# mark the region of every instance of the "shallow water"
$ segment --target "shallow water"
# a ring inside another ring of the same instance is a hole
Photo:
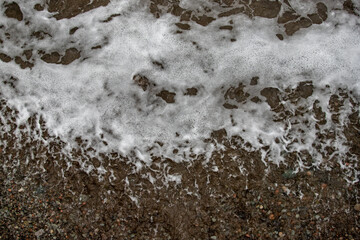
[[[15,1],[19,5],[3,3],[4,12],[0,16],[0,110],[0,154],[2,191],[0,221],[12,203],[39,212],[37,221],[50,237],[53,226],[46,227],[47,216],[64,209],[63,215],[58,218],[74,226],[66,226],[55,220],[64,229],[55,233],[60,240],[71,233],[90,240],[101,233],[109,238],[172,239],[210,238],[233,239],[242,237],[269,238],[298,235],[304,238],[333,238],[359,232],[357,214],[360,146],[359,137],[359,78],[360,74],[359,5],[350,1],[230,1],[106,1],[93,1],[86,5],[81,1],[63,2],[51,1],[34,7],[34,2]],[[14,238],[19,229],[1,222],[0,230]],[[299,221],[307,226],[307,232],[295,227]],[[36,205],[39,199],[51,205]]]

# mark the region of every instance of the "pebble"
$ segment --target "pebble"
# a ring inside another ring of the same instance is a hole
[[[38,238],[46,232],[42,229],[41,229],[39,230],[36,232],[35,231],[35,236]]]
[[[285,236],[286,235],[282,232],[279,232],[279,237],[281,237],[281,238]]]
[[[18,191],[20,193],[24,191],[24,188],[21,187]]]
[[[356,211],[360,211],[360,204],[356,204],[354,207],[354,208]]]
[[[275,218],[274,214],[270,214],[269,217],[270,220],[274,220]]]
[[[216,236],[212,236],[210,237],[212,240],[216,240],[218,238]]]

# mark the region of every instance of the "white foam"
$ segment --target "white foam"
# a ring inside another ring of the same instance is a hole
[[[66,48],[75,47],[82,51],[82,57],[67,66],[49,64],[37,59],[33,69],[22,70],[13,63],[0,63],[2,80],[14,75],[19,80],[15,91],[1,84],[1,93],[21,111],[20,121],[25,121],[31,111],[42,113],[51,132],[63,138],[71,145],[75,137],[79,136],[91,140],[92,144],[102,150],[117,150],[126,156],[135,150],[135,157],[149,164],[151,153],[181,161],[188,159],[192,148],[198,155],[214,148],[203,142],[213,130],[225,128],[230,135],[240,135],[256,149],[270,144],[270,157],[278,162],[282,160],[281,153],[285,147],[274,143],[274,139],[283,137],[286,131],[284,123],[273,122],[271,110],[266,103],[254,104],[249,101],[236,110],[222,108],[225,90],[242,82],[247,85],[253,76],[260,76],[258,86],[245,88],[255,96],[264,87],[277,87],[281,89],[296,85],[299,81],[310,80],[319,88],[329,84],[335,89],[341,85],[359,95],[360,83],[360,42],[359,19],[342,11],[334,11],[329,14],[329,19],[323,24],[299,31],[294,37],[279,41],[275,35],[278,28],[274,20],[257,18],[251,19],[244,15],[232,16],[236,24],[232,33],[219,32],[218,28],[226,18],[212,22],[207,28],[192,23],[192,30],[180,35],[174,34],[176,30],[174,24],[179,19],[169,14],[156,19],[137,1],[112,1],[110,5],[96,9],[73,18],[56,21],[45,10],[42,14],[29,9],[23,13],[32,21],[29,26],[1,17],[6,29],[12,29],[13,41],[5,41],[2,51],[21,54],[20,46],[27,41],[29,46],[37,46],[50,52],[55,51],[64,52]],[[145,92],[132,81],[135,74],[143,74],[157,86]],[[293,7],[305,13],[313,12],[315,4],[304,1],[291,1]],[[164,89],[176,93],[174,104],[168,104],[155,95]],[[46,29],[53,37],[40,41],[30,37],[31,30]],[[293,148],[299,150],[310,148],[316,136],[310,130],[307,141]],[[198,96],[184,96],[185,89],[196,86],[198,90]],[[122,14],[107,23],[101,22],[115,12]],[[75,26],[81,26],[72,37],[68,35],[69,30]],[[163,63],[164,70],[154,65],[153,60]],[[179,182],[178,176],[169,176],[170,181]],[[182,6],[192,5],[192,1],[181,1]],[[94,46],[103,44],[102,49],[90,50]],[[232,126],[230,113],[238,125]],[[180,149],[177,154],[173,153],[174,148]],[[230,42],[230,38],[236,38],[237,42]],[[155,142],[161,142],[160,146],[153,146]],[[107,146],[101,145],[103,140],[107,142]],[[27,4],[18,1],[23,7]],[[197,50],[194,41],[201,50]],[[321,104],[326,105],[325,99]]]

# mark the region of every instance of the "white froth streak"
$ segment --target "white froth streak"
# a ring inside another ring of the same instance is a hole
[[[327,22],[298,32],[292,37],[280,42],[275,36],[276,27],[273,20],[256,18],[251,20],[244,16],[233,16],[236,25],[232,33],[218,33],[218,27],[222,20],[215,21],[205,28],[193,23],[192,30],[181,35],[174,35],[176,18],[168,14],[157,20],[144,11],[136,11],[134,5],[139,6],[139,2],[123,1],[114,1],[107,7],[103,7],[70,19],[58,21],[48,19],[46,14],[33,16],[34,20],[50,29],[53,36],[50,42],[41,42],[43,47],[61,49],[71,26],[81,26],[74,37],[88,59],[82,61],[78,60],[68,66],[48,64],[38,59],[32,70],[21,70],[13,63],[0,63],[3,78],[12,75],[18,77],[17,93],[2,85],[1,92],[21,111],[21,120],[25,120],[29,112],[40,112],[45,118],[50,131],[70,142],[74,137],[81,136],[99,142],[101,133],[109,144],[108,148],[98,145],[102,149],[115,149],[126,155],[136,149],[136,156],[148,164],[150,157],[147,148],[157,140],[165,144],[152,150],[155,154],[179,161],[187,157],[192,147],[198,155],[212,148],[202,142],[213,130],[225,128],[230,135],[240,135],[256,149],[270,144],[277,162],[281,160],[281,149],[273,143],[275,138],[283,136],[285,129],[284,124],[272,122],[270,108],[266,103],[258,104],[247,103],[237,110],[227,110],[222,107],[224,91],[221,87],[235,86],[240,82],[247,84],[252,76],[260,76],[260,82],[254,91],[258,93],[261,88],[271,86],[283,89],[288,86],[295,86],[297,82],[312,79],[317,87],[328,84],[333,87],[344,86],[359,95],[360,57],[360,43],[359,19],[340,11],[331,13]],[[176,93],[176,104],[167,104],[155,96],[157,92],[145,92],[133,83],[132,76],[138,73],[144,74],[159,87]],[[200,93],[195,97],[183,96],[185,88],[197,86]],[[108,23],[100,23],[114,12],[123,14]],[[109,42],[99,50],[89,51],[91,47],[104,40]],[[160,70],[152,64],[153,59],[165,63],[165,70]],[[18,49],[12,42],[6,42],[4,49]],[[230,120],[230,113],[239,125],[233,127]],[[196,50],[191,41],[196,41],[202,50]],[[180,153],[173,154],[171,149],[179,147]],[[185,140],[190,141],[186,146],[178,147]],[[230,44],[229,37],[235,37],[237,41]],[[16,25],[26,33],[25,26]],[[180,137],[176,138],[174,133],[179,133]],[[260,145],[259,138],[264,141]]]

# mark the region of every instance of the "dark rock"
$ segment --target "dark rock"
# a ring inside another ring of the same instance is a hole
[[[143,89],[143,91],[146,91],[150,84],[150,82],[148,78],[142,75],[139,74],[135,74],[137,75],[134,75],[133,79],[135,83]]]
[[[69,33],[71,35],[73,34],[80,28],[76,27],[75,27],[71,29],[70,28]]]
[[[302,28],[307,28],[311,26],[312,25],[312,21],[308,18],[303,18],[305,17],[301,18],[299,18],[301,19],[295,22],[291,22],[284,25],[286,34],[290,36],[294,34],[296,32]]]
[[[218,17],[227,17],[233,15],[240,14],[238,13],[243,13],[245,9],[243,8],[245,7],[240,7],[242,8],[234,8],[230,10],[219,14]]]
[[[189,24],[178,23],[174,24],[179,28],[183,30],[190,30],[191,28]]]
[[[173,14],[175,16],[179,16],[186,10],[182,8],[178,5],[174,5],[172,9],[171,10],[171,14]]]
[[[283,24],[288,22],[291,21],[295,20],[301,16],[295,13],[297,12],[293,11],[286,11],[278,18],[277,22],[280,24]]]
[[[80,51],[79,51],[75,48],[70,48],[65,51],[65,55],[63,56],[61,60],[61,64],[66,65],[67,65],[79,58],[80,58]]]
[[[101,45],[97,45],[91,48],[92,49],[101,49],[103,47]]]
[[[26,58],[28,61],[32,56],[32,51],[30,48],[29,50],[25,50],[23,53],[23,54]]]
[[[91,10],[98,7],[102,6],[106,6],[110,1],[111,0],[92,0],[94,1],[86,0],[61,0],[63,1],[55,0],[50,0],[47,1],[48,9],[49,10],[47,11],[57,13],[53,16],[58,20],[65,18],[71,18],[77,15]]]
[[[193,87],[194,88],[189,88],[185,89],[187,90],[185,94],[184,95],[194,96],[197,95],[198,91],[197,89]]]
[[[280,102],[280,97],[279,99],[280,91],[279,89],[270,87],[271,88],[265,88],[260,92],[262,96],[264,96],[265,97],[267,102],[272,109],[273,109],[279,106]]]
[[[120,14],[114,14],[110,15],[107,19],[102,21],[102,22],[107,23],[105,22],[109,22],[113,20],[113,18],[120,16],[122,15]]]
[[[313,110],[315,115],[315,119],[316,119],[318,124],[321,125],[322,125],[326,124],[327,120],[326,122],[326,116],[325,112],[323,112],[321,107],[319,106],[319,102],[317,99],[313,104]]]
[[[296,89],[296,93],[301,97],[306,99],[307,98],[312,95],[313,91],[313,87],[314,89],[312,82],[307,81],[305,82],[301,82],[299,85]]]
[[[234,28],[230,25],[226,25],[224,26],[220,26],[219,29],[222,30],[231,30]]]
[[[223,106],[224,108],[229,109],[237,109],[239,108],[235,105],[230,104],[228,103],[224,103]]]
[[[320,2],[315,6],[317,6],[317,10],[319,15],[324,22],[327,18],[327,8],[325,4],[321,2]]]
[[[175,97],[176,93],[170,92],[166,90],[162,90],[160,93],[156,94],[156,96],[161,97],[165,102],[170,103],[175,103]]]
[[[3,53],[0,53],[0,60],[2,60],[4,62],[9,62],[13,59],[11,57]]]
[[[250,85],[253,85],[251,86],[256,85],[258,84],[259,77],[256,76],[252,78],[250,82]]]
[[[257,96],[254,97],[250,99],[250,100],[255,103],[257,103],[261,102],[261,99]]]
[[[215,20],[215,18],[206,16],[207,15],[203,15],[201,16],[193,16],[191,19],[196,22],[196,23],[200,25],[205,26],[209,25],[211,22]]]
[[[14,2],[13,3],[7,4],[5,6],[6,10],[5,11],[5,15],[9,18],[13,18],[19,20],[17,21],[22,21],[23,19],[23,14],[18,4]]]
[[[252,1],[250,5],[250,8],[253,9],[253,15],[256,16],[267,18],[273,18],[277,17],[281,7],[281,3],[277,1],[260,0],[258,1]]]
[[[39,11],[43,11],[44,10],[44,6],[43,6],[40,4],[35,4],[34,7],[35,10]]]
[[[343,4],[343,9],[346,11],[350,14],[356,15],[355,10],[355,8],[353,2],[350,0],[346,0]]]
[[[27,61],[23,61],[23,59],[21,57],[17,56],[15,58],[15,63],[19,65],[21,65],[19,66],[23,69],[27,68],[31,68],[35,65],[34,64]]]
[[[186,11],[181,15],[180,20],[181,21],[190,21],[191,16],[192,12],[190,11]]]
[[[31,36],[32,36],[40,40],[44,39],[46,37],[52,37],[50,34],[43,31],[36,31],[38,32],[33,32]]]
[[[57,52],[53,52],[50,54],[46,54],[41,57],[42,60],[48,63],[59,63],[60,59],[60,54]]]
[[[237,88],[233,87],[230,87],[225,94],[225,99],[235,99],[238,103],[245,101],[250,95],[243,90],[245,86],[241,83],[240,82]]]
[[[158,61],[153,61],[152,64],[153,64],[160,68],[160,69],[164,69],[165,68],[163,63],[162,63]]]
[[[284,38],[282,34],[277,34],[275,35],[279,38],[278,39],[282,41]]]
[[[223,140],[223,139],[227,137],[227,133],[225,129],[218,129],[220,130],[213,131],[211,134],[211,138],[212,138],[218,141],[219,142]]]
[[[315,24],[321,24],[322,22],[322,18],[321,20],[320,16],[316,13],[312,14],[308,14],[308,16],[314,25]]]

